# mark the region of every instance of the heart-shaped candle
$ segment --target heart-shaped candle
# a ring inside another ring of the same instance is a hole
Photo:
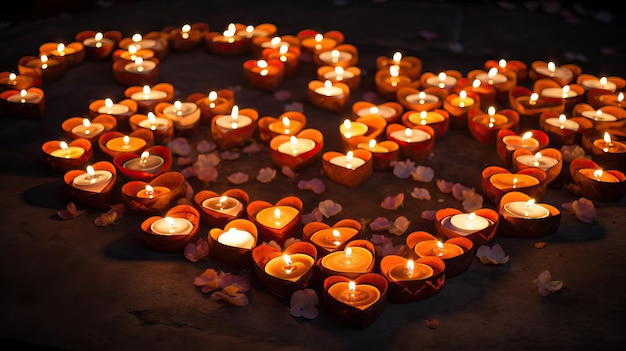
[[[401,159],[409,159],[415,161],[420,160],[428,156],[432,151],[435,141],[435,132],[433,128],[429,126],[418,126],[411,128],[409,128],[399,123],[394,123],[387,125],[386,132],[387,139],[396,142],[399,146]]]
[[[306,129],[301,131],[296,135],[278,135],[272,138],[269,145],[270,146],[272,159],[279,167],[289,167],[295,170],[311,164],[319,159],[324,143],[323,133],[315,129]]]
[[[81,42],[84,47],[86,57],[99,60],[110,57],[118,42],[123,38],[123,34],[119,31],[115,30],[111,30],[104,32],[98,32],[91,30],[83,30],[76,34],[75,38],[77,42]]]
[[[510,191],[520,191],[538,200],[545,195],[547,183],[547,173],[539,168],[526,168],[513,173],[503,167],[495,166],[489,166],[482,170],[482,188],[486,198],[498,206],[501,196]]]
[[[320,256],[323,256],[335,251],[343,249],[348,242],[360,238],[361,234],[361,226],[360,222],[352,219],[343,219],[334,224],[332,227],[322,222],[310,222],[303,226],[303,239],[315,245]]]
[[[178,205],[173,207],[163,216],[152,216],[143,221],[141,225],[142,233],[142,238],[145,245],[152,249],[160,251],[177,252],[182,252],[187,244],[196,241],[200,218],[198,212],[193,206],[187,205]]]
[[[396,255],[387,255],[382,258],[380,264],[381,273],[389,282],[389,293],[388,297],[390,302],[402,303],[420,300],[430,297],[438,293],[443,286],[445,281],[445,264],[443,260],[434,256],[430,256],[413,259],[408,259],[404,257]]]
[[[375,264],[375,249],[373,245],[370,241],[363,239],[354,239],[345,244],[343,250],[336,250],[318,259],[317,265],[322,273],[323,276],[340,275],[351,278],[355,278],[365,273],[373,272]]]
[[[105,114],[102,114],[90,120],[86,118],[78,117],[73,117],[69,118],[62,123],[61,127],[69,137],[74,139],[81,138],[87,139],[94,142],[102,133],[117,129],[117,119],[113,116]]]
[[[545,181],[549,184],[553,182],[561,173],[563,162],[563,158],[561,153],[558,149],[552,148],[544,148],[540,151],[535,153],[523,148],[519,148],[514,151],[512,156],[513,168],[517,170],[534,167],[539,168],[545,171],[547,176]]]
[[[287,239],[292,237],[302,229],[301,215],[301,211],[303,204],[299,198],[294,196],[289,196],[281,199],[273,205],[266,201],[260,200],[256,200],[249,203],[246,209],[248,219],[255,223],[259,229],[259,233],[261,238],[266,241],[274,240],[281,245]]]
[[[486,208],[482,208],[469,213],[464,213],[457,209],[453,208],[444,208],[437,211],[435,215],[436,219],[435,226],[439,234],[448,238],[466,238],[471,240],[477,246],[489,243],[494,239],[498,232],[499,216],[497,212],[491,209]]]
[[[353,151],[349,151],[345,154],[333,151],[329,151],[323,154],[322,167],[327,177],[339,184],[350,187],[357,187],[363,183],[371,176],[373,169],[372,153],[363,149],[357,149]]]
[[[154,110],[157,103],[162,102],[171,102],[175,96],[174,87],[171,83],[159,83],[151,86],[149,85],[134,86],[128,87],[124,92],[124,96],[128,99],[135,101],[137,105],[137,112],[145,114]]]
[[[561,217],[561,213],[558,208],[546,203],[537,203],[529,195],[519,192],[509,192],[503,196],[500,202],[499,211],[501,219],[499,235],[510,237],[524,237],[529,238],[546,236],[556,232],[559,226]]]
[[[261,117],[258,121],[258,125],[259,137],[262,142],[268,142],[273,138],[279,135],[285,135],[289,136],[296,135],[306,127],[306,117],[302,112],[296,111],[286,111],[278,117],[267,116]]]
[[[210,125],[214,116],[219,115],[226,115],[230,113],[235,104],[235,99],[234,92],[229,89],[221,89],[217,90],[213,90],[207,94],[201,93],[194,93],[188,96],[186,100],[193,102],[201,109],[201,117],[200,122],[201,124]]]
[[[210,190],[201,190],[194,195],[193,200],[194,205],[199,211],[202,221],[214,227],[224,228],[225,225],[232,220],[245,216],[245,209],[249,202],[249,196],[244,190],[232,188],[220,194]]]
[[[152,179],[149,183],[144,181],[136,180],[130,181],[124,184],[121,189],[122,199],[127,210],[131,212],[142,214],[159,214],[174,206],[179,199],[185,196],[185,179],[182,173],[173,171],[160,174]]]
[[[539,120],[542,113],[547,112],[563,113],[565,109],[565,103],[563,99],[550,97],[542,96],[523,86],[517,86],[509,91],[509,106],[519,114],[519,129],[523,130],[536,129],[540,129]]]
[[[399,118],[403,111],[403,106],[397,102],[393,101],[386,102],[381,104],[375,104],[371,102],[367,101],[356,101],[352,106],[352,119],[356,119],[360,117],[371,115],[378,115],[384,118],[388,123],[392,123],[396,122]]]
[[[93,154],[93,150],[91,142],[89,140],[82,138],[75,139],[68,143],[64,141],[56,140],[47,141],[42,146],[42,150],[44,161],[48,167],[56,171],[65,172],[74,169],[83,168],[91,158]]]
[[[139,154],[154,145],[154,136],[150,130],[142,129],[138,129],[127,134],[117,131],[111,131],[103,133],[98,139],[98,145],[101,151],[112,159],[118,155],[126,153],[134,153]]]
[[[374,115],[367,115],[357,118],[353,121],[346,118],[339,127],[339,130],[344,150],[351,150],[357,148],[359,143],[363,138],[372,139],[377,139],[384,133],[387,122],[382,116],[372,114]]]
[[[445,274],[446,278],[455,276],[467,270],[472,262],[475,245],[472,240],[462,237],[451,238],[444,241],[439,241],[436,237],[429,233],[424,231],[416,231],[408,235],[406,239],[406,244],[419,258],[434,257],[441,259],[445,264]]]
[[[169,171],[172,163],[172,153],[168,147],[161,145],[154,145],[144,150],[140,153],[120,153],[113,158],[113,162],[120,173],[129,179],[136,180],[149,181],[162,173]]]
[[[252,250],[256,245],[258,238],[258,231],[254,223],[245,219],[234,219],[227,223],[223,229],[217,227],[210,230],[208,236],[208,240],[211,256],[222,262],[241,267],[248,267],[252,261]]]
[[[526,150],[534,154],[535,153],[546,147],[549,142],[549,138],[547,134],[540,130],[528,130],[519,135],[513,129],[504,128],[499,130],[495,139],[497,153],[504,166],[508,168],[513,167],[513,162],[512,155],[515,150],[521,148]]]
[[[221,150],[225,150],[244,145],[254,134],[257,128],[258,113],[255,109],[247,108],[239,110],[236,104],[232,109],[229,114],[215,116],[212,120],[211,125],[211,135],[218,146]]]
[[[176,26],[168,26],[163,29],[163,32],[167,34],[168,42],[168,46],[174,51],[184,52],[193,50],[199,47],[203,43],[204,37],[209,31],[209,25],[204,22],[194,22],[196,23],[186,24],[181,27]]]
[[[626,177],[623,172],[616,170],[606,170],[592,160],[581,158],[576,158],[570,163],[569,170],[570,175],[578,187],[578,192],[583,196],[591,200],[602,201],[617,201],[621,199],[626,192]]]
[[[116,186],[117,182],[117,176],[115,168],[112,163],[105,161],[100,161],[88,166],[83,170],[70,170],[65,173],[64,178],[65,188],[73,199],[78,203],[102,209],[109,207],[116,198],[117,190]]]

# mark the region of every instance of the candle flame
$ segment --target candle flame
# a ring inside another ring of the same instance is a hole
[[[174,219],[175,218],[169,217],[164,217],[164,220],[172,227],[174,227],[176,223]]]
[[[480,87],[481,83],[482,82],[478,79],[475,79],[472,83],[473,88],[477,88]]]
[[[15,80],[17,77],[15,73],[10,73],[9,76],[9,80]]]
[[[608,132],[605,132],[603,138],[607,146],[611,146],[612,142],[610,135]]]
[[[445,72],[440,72],[442,73],[439,73],[438,77],[440,81],[442,81],[446,80],[447,76]]]
[[[608,81],[607,77],[601,77],[599,80],[601,85],[606,85],[606,84]]]
[[[282,123],[285,127],[289,127],[290,125],[291,120],[287,117],[286,116],[282,117]]]
[[[46,63],[48,60],[48,56],[44,54],[45,55],[41,55],[40,57],[40,61],[43,63]]]
[[[276,46],[277,45],[281,42],[281,38],[277,36],[270,39],[270,43],[272,46]]]
[[[554,73],[556,69],[555,63],[553,62],[548,62],[547,66],[548,70],[552,73]]]
[[[338,240],[339,239],[341,238],[341,234],[337,229],[333,229],[332,233],[334,238]]]
[[[406,265],[406,269],[409,276],[412,276],[414,271],[414,261],[410,259],[408,259]]]
[[[373,106],[369,108],[369,113],[372,114],[377,114],[379,113],[379,109],[378,106]]]
[[[142,89],[142,90],[145,95],[149,95],[151,91],[150,86],[146,85],[144,85]]]
[[[324,88],[327,89],[331,89],[332,87],[333,86],[331,81],[330,80],[326,80],[324,83]]]
[[[150,155],[148,151],[144,151],[143,153],[142,151],[142,155],[141,153],[140,159],[144,162],[148,159]]]
[[[603,170],[599,169],[598,169],[594,171],[593,174],[596,179],[600,179],[601,178],[603,174]]]
[[[133,42],[138,42],[142,40],[142,35],[138,33],[134,34],[133,34],[131,38]]]
[[[223,33],[223,35],[227,37],[231,37],[235,35],[236,31],[236,27],[233,22],[228,25],[227,31],[226,29]]]
[[[488,72],[488,77],[491,78],[495,77],[498,73],[498,69],[495,67],[491,68]]]
[[[526,132],[522,135],[522,143],[523,143],[527,140],[531,138],[533,135],[534,134],[530,131]]]
[[[319,43],[320,42],[323,40],[323,35],[321,33],[317,33],[314,38],[315,41]]]
[[[348,162],[352,160],[353,156],[353,152],[352,151],[348,151],[346,155],[346,157],[348,161]]]
[[[226,202],[227,198],[227,196],[221,196],[218,201],[220,207],[222,207],[225,202]]]
[[[392,57],[394,64],[399,65],[401,61],[402,57],[402,54],[399,52],[395,52]]]
[[[349,247],[345,249],[345,254],[346,258],[349,258],[350,257],[352,253],[352,249]]]
[[[68,142],[62,141],[60,143],[60,148],[63,150],[67,150],[69,147],[67,143]]]
[[[413,133],[411,129],[409,128],[405,128],[404,133],[408,140],[409,139],[411,138]]]
[[[399,70],[398,66],[394,65],[393,65],[389,67],[389,72],[392,77],[398,77],[399,75]]]
[[[128,145],[130,141],[130,137],[127,135],[126,134],[123,138],[123,142],[126,146]]]
[[[488,113],[491,117],[492,116],[495,114],[495,107],[491,106],[488,109]]]
[[[442,250],[444,247],[443,243],[441,241],[437,241],[437,248],[440,250]],[[469,221],[469,218],[468,219]]]
[[[98,32],[94,35],[94,39],[97,41],[101,41],[103,38],[103,33],[99,32]]]
[[[231,119],[236,121],[238,117],[238,113],[239,109],[237,105],[234,105],[231,111]]]
[[[353,281],[349,281],[348,286],[348,288],[351,293],[355,292],[356,288],[356,283]]]
[[[267,61],[263,60],[258,60],[257,62],[257,66],[264,69],[268,67],[268,65]]]
[[[518,178],[516,177],[514,178],[513,179],[513,188],[516,188],[518,182]]]
[[[375,139],[370,139],[368,143],[368,147],[372,149],[375,148],[375,147],[377,143]]]
[[[292,147],[295,147],[298,142],[298,141],[297,137],[293,136],[290,137],[290,142]],[[295,153],[295,150],[294,151]]]
[[[150,111],[149,113],[148,111],[147,117],[148,121],[152,124],[155,124],[156,122],[156,117],[154,113]]]
[[[537,101],[539,97],[538,93],[532,93],[529,98],[530,103],[532,104],[536,102]]]
[[[279,47],[279,53],[282,55],[286,54],[289,50],[289,46],[285,44]],[[282,57],[281,55],[281,59],[282,61]],[[286,61],[286,58],[285,59]]]
[[[507,62],[505,59],[500,59],[499,61],[499,65],[502,69],[506,68]]]
[[[63,55],[65,49],[65,45],[63,43],[59,43],[57,46],[57,52],[62,55]]]
[[[181,27],[181,31],[185,33],[190,31],[191,30],[191,26],[188,24],[186,24]]]
[[[527,201],[525,206],[528,208],[529,207],[535,203],[535,199],[531,199]]]
[[[465,99],[467,96],[467,92],[465,90],[461,90],[459,93],[459,97],[462,99]]]
[[[105,107],[110,108],[113,106],[113,102],[112,99],[108,98],[106,98],[104,102],[105,106]]]
[[[623,101],[624,97],[624,93],[622,92],[619,93],[617,98],[619,103],[621,103]]]
[[[91,178],[95,176],[95,171],[93,167],[94,166],[89,165],[86,167],[86,171],[89,177]]]
[[[217,99],[218,95],[216,91],[210,91],[208,95],[209,102],[210,101],[215,101]]]
[[[281,212],[279,208],[276,208],[274,211],[274,217],[277,221],[278,220],[281,218]]]
[[[344,74],[344,70],[343,67],[339,66],[336,66],[334,70],[336,74],[340,76]]]
[[[292,265],[292,261],[289,255],[287,254],[283,254],[283,260],[286,266],[290,266]]]
[[[150,195],[151,197],[154,193],[154,188],[149,184],[145,186],[145,190],[146,194]]]
[[[566,120],[566,116],[565,114],[561,114],[559,117],[559,122],[562,124],[564,124]]]

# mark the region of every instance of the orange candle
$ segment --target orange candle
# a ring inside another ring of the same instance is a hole
[[[434,256],[438,257],[442,259],[447,259],[451,258],[456,257],[464,253],[464,250],[459,246],[454,244],[448,243],[443,243],[437,240],[425,240],[417,243],[414,250],[420,257]]]
[[[339,251],[331,253],[323,257],[321,263],[324,268],[337,272],[348,273],[366,273],[371,265],[372,264],[373,256],[369,250],[361,247],[348,247],[343,251]]]
[[[310,270],[314,263],[314,259],[308,255],[295,253],[297,254],[287,254],[271,259],[265,266],[265,272],[268,274],[280,279],[287,280],[295,282]]]
[[[170,190],[169,188],[162,186],[156,186],[146,185],[146,187],[138,192],[136,196],[139,198],[147,198],[151,199],[159,196],[169,192]]]
[[[330,228],[326,229],[323,229],[314,233],[309,240],[317,245],[326,249],[333,250],[342,245],[347,240],[355,235],[359,230],[352,228]]]
[[[622,153],[626,152],[626,144],[612,140],[608,132],[605,132],[603,139],[598,139],[594,140],[593,144],[607,153]]]
[[[391,280],[396,281],[407,281],[422,280],[432,276],[433,275],[433,271],[432,267],[422,263],[416,263],[412,260],[407,260],[406,264],[399,264],[391,268],[387,274]]]
[[[584,168],[578,170],[579,172],[590,179],[602,182],[614,183],[619,182],[619,179],[613,175],[604,171],[600,169]]]
[[[421,111],[419,112],[412,113],[408,116],[408,120],[412,123],[418,125],[427,125],[442,122],[446,120],[443,115],[437,112],[431,111]]]
[[[261,224],[267,227],[275,229],[280,229],[284,227],[292,221],[298,214],[298,210],[292,207],[288,206],[277,206],[266,208],[258,212],[256,216],[256,221]]]
[[[367,284],[357,284],[352,281],[348,282],[338,282],[329,287],[328,291],[329,295],[333,296],[336,300],[343,303],[362,310],[366,309],[375,303],[380,299],[380,291],[374,286]]]
[[[539,180],[536,178],[529,175],[523,174],[519,174],[499,173],[491,176],[490,181],[492,185],[498,189],[502,190],[515,189],[523,188],[533,186],[539,184]]]
[[[85,150],[81,147],[73,146],[69,146],[66,142],[62,141],[60,143],[60,148],[51,152],[50,155],[56,157],[70,159],[76,159],[80,157],[84,154]]]
[[[136,137],[131,137],[127,135],[126,136],[113,138],[111,140],[107,141],[106,146],[109,150],[121,152],[133,152],[142,148],[146,145],[146,140]]]

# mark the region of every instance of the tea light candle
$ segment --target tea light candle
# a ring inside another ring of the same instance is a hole
[[[503,137],[502,141],[506,146],[507,150],[511,151],[520,148],[524,148],[528,150],[536,150],[539,146],[539,141],[532,137],[532,132],[528,132],[524,133],[521,137],[516,135],[508,135]]]
[[[243,115],[239,116],[239,109],[236,104],[232,109],[230,115],[222,115],[216,118],[216,122],[217,126],[227,130],[234,130],[240,128],[246,127],[252,123],[252,119],[250,117]]]
[[[406,128],[403,130],[398,130],[391,133],[390,136],[395,139],[398,140],[409,143],[413,143],[422,142],[431,139],[431,135],[423,130],[417,129]]]
[[[84,138],[90,138],[96,135],[96,136],[104,131],[104,125],[100,123],[92,123],[88,118],[84,118],[82,124],[76,126],[71,129],[71,133],[79,137]]]
[[[548,62],[546,66],[539,66],[535,68],[535,71],[545,76],[561,79],[567,81],[571,80],[573,76],[573,72],[566,68],[561,67],[557,67],[554,62]]]
[[[428,265],[421,263],[416,263],[412,260],[408,259],[406,264],[399,264],[394,266],[389,270],[387,274],[392,281],[407,281],[422,280],[431,277],[433,274],[433,269]]]
[[[456,228],[461,230],[470,231],[474,232],[480,230],[487,228],[490,224],[489,220],[484,217],[477,215],[473,212],[469,213],[456,214],[450,217],[450,223]]]
[[[326,229],[323,229],[314,233],[309,240],[314,243],[321,247],[329,250],[333,250],[340,246],[349,238],[353,237],[353,236],[359,231],[353,228],[330,228]]]
[[[87,47],[91,47],[100,48],[106,45],[112,45],[113,41],[109,39],[104,37],[103,33],[99,32],[98,32],[91,38],[87,38],[83,40],[83,45]]]
[[[68,55],[75,53],[75,49],[68,47],[66,47],[64,43],[59,43],[57,46],[56,50],[53,50],[47,53],[51,55],[63,57],[63,56]]]
[[[353,151],[348,151],[346,155],[337,156],[331,159],[330,162],[331,163],[338,166],[343,167],[347,169],[356,169],[364,164],[365,164],[365,160],[358,157],[353,156]]]
[[[343,67],[339,66],[336,66],[333,70],[326,72],[323,76],[326,80],[337,81],[342,81],[345,79],[349,79],[354,77],[354,73],[350,71],[345,71]]]
[[[338,282],[329,287],[328,292],[334,298],[338,301],[364,311],[380,299],[380,291],[374,286],[367,284],[362,284],[356,285],[356,283],[352,281],[348,282]]]
[[[147,118],[140,121],[139,126],[143,128],[149,129],[153,131],[158,130],[164,130],[169,129],[169,123],[168,119],[160,117],[156,117],[153,112],[147,112]]]
[[[408,116],[408,120],[412,123],[418,125],[425,125],[437,123],[445,121],[445,119],[443,115],[437,112],[431,111],[421,111],[419,112],[412,113]]]
[[[131,39],[133,43],[132,45],[134,45],[138,50],[143,49],[152,49],[156,47],[156,41],[151,39],[143,39],[142,35],[138,33],[132,35]]]
[[[227,103],[227,100],[222,97],[220,97],[216,91],[210,91],[208,95],[207,94],[207,98],[209,102],[209,108],[213,109],[220,105]]]
[[[268,48],[277,49],[285,45],[288,47],[290,45],[287,43],[282,41],[281,37],[277,36],[273,37],[268,41],[265,41],[261,43],[261,47],[264,48]]]
[[[288,206],[276,206],[263,209],[257,213],[256,217],[256,221],[261,224],[268,227],[275,229],[281,229],[292,221],[298,214],[298,210],[292,207]]]
[[[505,214],[513,217],[529,219],[539,219],[547,217],[551,214],[548,209],[535,203],[535,199],[531,199],[528,201],[517,201],[506,203],[503,208]]]
[[[394,65],[393,65],[389,67],[389,76],[386,77],[382,80],[386,83],[392,86],[392,87],[396,87],[402,84],[409,84],[410,82],[410,78],[406,76],[402,75],[400,75],[399,68],[398,66]]]
[[[124,67],[124,71],[131,73],[146,74],[152,72],[156,67],[156,62],[148,60],[145,60],[141,57],[137,57],[133,62],[127,63]]]
[[[163,114],[169,117],[175,118],[184,117],[191,114],[197,110],[197,105],[192,102],[186,102],[176,101],[171,105],[167,106],[163,111]]]
[[[434,256],[443,259],[448,259],[456,257],[463,254],[464,250],[459,246],[454,244],[448,243],[443,243],[437,240],[425,240],[417,243],[414,250],[420,257]]]
[[[503,190],[524,188],[533,186],[539,184],[539,180],[536,178],[529,175],[523,174],[513,174],[502,173],[491,176],[490,181],[492,185],[498,189]]]
[[[335,47],[337,43],[333,38],[324,37],[322,33],[317,33],[315,36],[302,39],[300,43],[301,43],[302,47],[311,50],[315,51],[319,51],[323,49]]]
[[[137,137],[133,137],[126,135],[122,137],[117,137],[113,138],[106,142],[105,146],[110,150],[120,152],[133,152],[142,148],[146,146],[147,142],[143,139]]]
[[[166,235],[182,235],[191,233],[193,229],[193,224],[188,220],[184,218],[172,217],[164,217],[153,222],[150,228],[155,234]]]
[[[51,152],[50,155],[55,157],[69,159],[76,159],[80,157],[84,154],[85,150],[81,147],[75,146],[70,146],[64,141],[60,141],[60,148]]]
[[[230,23],[225,31],[223,31],[222,35],[217,35],[212,38],[212,41],[216,42],[231,43],[231,44],[235,42],[236,40],[235,36],[237,36],[237,39],[241,38],[237,35],[237,32],[236,27],[234,23]]]
[[[586,110],[581,113],[582,116],[594,121],[599,122],[609,122],[616,121],[617,117],[609,113],[607,113],[601,110]]]
[[[157,170],[163,165],[164,161],[162,157],[155,155],[150,155],[149,151],[144,151],[139,158],[133,158],[127,161],[123,165],[123,167],[130,170],[134,170],[148,172],[153,173]]]
[[[475,102],[474,98],[468,97],[467,98],[467,93],[465,90],[461,90],[458,95],[458,96],[452,98],[451,100],[451,104],[455,106],[457,106],[461,108],[473,106]]]
[[[98,113],[105,114],[114,115],[118,115],[127,113],[129,111],[129,107],[123,104],[118,104],[113,102],[111,98],[106,98],[104,102],[104,106],[102,106],[98,109]]]
[[[6,100],[9,102],[16,103],[38,103],[42,100],[42,95],[36,92],[28,91],[24,89],[22,89],[19,94],[15,94],[8,96]]]
[[[126,49],[127,50],[120,53],[120,58],[129,61],[134,61],[139,57],[140,57],[145,60],[149,59],[153,57],[154,57],[154,51],[147,49],[139,50],[137,46],[133,45],[131,45]]]
[[[576,92],[570,89],[569,85],[566,85],[561,88],[546,88],[542,90],[541,91],[541,95],[545,97],[557,98],[561,98],[563,99],[575,97],[578,95]]]
[[[287,254],[271,259],[265,266],[265,272],[268,274],[277,278],[294,282],[298,280],[312,268],[314,261],[312,257],[305,254],[296,253],[294,254]]]
[[[351,122],[349,119],[345,119],[343,123],[339,127],[340,133],[346,138],[350,138],[354,136],[360,136],[366,134],[368,130],[368,126],[366,124],[359,122]]]
[[[390,118],[396,115],[396,110],[388,106],[381,105],[379,106],[373,106],[360,109],[356,112],[357,116],[361,117],[369,115],[379,115],[386,119]]]
[[[549,125],[562,129],[574,131],[578,131],[579,127],[579,125],[576,121],[569,119],[567,119],[565,114],[561,114],[558,118],[546,118],[544,122]]]
[[[619,182],[619,179],[613,175],[609,173],[605,172],[601,169],[583,168],[579,169],[579,173],[591,179],[596,181],[603,182],[614,183]]]
[[[278,151],[284,154],[290,155],[295,157],[296,156],[303,154],[312,150],[315,148],[315,143],[313,140],[306,138],[298,138],[294,136],[291,136],[289,141],[283,143],[278,146]]]
[[[475,78],[483,82],[493,85],[505,83],[509,80],[508,79],[504,74],[498,73],[498,68],[494,67],[493,67],[486,73],[480,73],[475,76]]]
[[[14,73],[10,73],[6,76],[0,77],[0,87],[6,86],[6,88],[18,89],[25,86],[29,87],[33,85],[33,77],[25,75],[17,75]]]
[[[488,110],[486,115],[478,115],[474,118],[474,122],[479,123],[483,125],[488,128],[497,128],[507,123],[508,123],[508,117],[502,114],[496,113],[495,108],[496,107],[490,106]]]
[[[243,209],[243,204],[237,199],[229,196],[225,196],[213,197],[209,198],[203,201],[202,204],[203,207],[214,211],[233,216],[237,216]]]
[[[99,192],[107,186],[112,178],[112,173],[106,170],[94,170],[93,166],[89,165],[86,169],[86,173],[81,174],[73,179],[73,186],[79,189],[92,192]]]
[[[350,61],[354,56],[349,52],[332,49],[334,50],[320,52],[318,57],[321,61],[333,66],[341,63]]]
[[[144,85],[142,89],[142,92],[139,92],[133,93],[130,98],[136,101],[143,101],[158,100],[163,99],[167,97],[167,93],[165,91],[157,90],[152,90],[148,85]]]
[[[338,251],[330,253],[322,258],[321,263],[323,267],[336,272],[347,273],[366,273],[369,269],[372,263],[373,257],[372,253],[368,250],[362,247],[358,247],[348,247],[343,251]]]
[[[230,228],[230,229],[222,233],[218,238],[218,242],[224,245],[240,248],[247,249],[251,249],[255,244],[255,239],[250,232],[234,228]]]
[[[581,84],[586,90],[593,89],[600,89],[607,90],[612,92],[616,92],[615,91],[617,88],[616,84],[610,81],[608,81],[607,77],[602,77],[599,79],[586,79],[581,82]]]
[[[344,94],[343,90],[339,87],[333,85],[332,81],[328,80],[326,80],[323,87],[319,87],[314,90],[318,94],[328,96],[333,96],[338,97],[343,95]]]
[[[39,68],[43,70],[45,70],[52,66],[55,66],[59,64],[59,60],[50,60],[48,56],[48,55],[43,54],[37,59],[36,59],[26,62],[26,66],[33,68]]]
[[[170,189],[166,187],[162,186],[152,186],[148,184],[149,185],[146,185],[144,189],[139,190],[136,195],[136,197],[141,198],[153,199],[154,198],[167,193],[170,192]]]
[[[279,134],[290,135],[295,131],[300,130],[302,123],[296,120],[292,120],[285,116],[283,116],[280,121],[273,122],[269,124],[268,129],[273,132]]]
[[[622,153],[626,152],[626,144],[622,143],[623,142],[612,141],[609,133],[605,132],[602,139],[597,139],[593,141],[594,146],[598,147],[607,153]]]
[[[265,30],[259,29],[252,25],[248,25],[244,30],[237,31],[237,35],[248,38],[257,37],[261,36],[262,37],[266,37],[269,33]]]
[[[359,143],[357,146],[358,148],[365,149],[373,153],[386,153],[390,151],[385,147],[379,145],[375,139],[371,139],[366,143]]]
[[[439,99],[436,95],[430,94],[428,94],[422,91],[417,94],[411,94],[407,96],[405,98],[408,103],[415,104],[420,104],[420,105],[428,103],[434,103],[439,101]]]
[[[426,83],[430,86],[438,87],[444,89],[450,89],[456,85],[457,84],[457,80],[456,78],[452,76],[448,76],[445,72],[441,72],[436,76],[429,77],[426,79]]]
[[[553,167],[558,164],[558,160],[552,157],[542,155],[539,151],[533,155],[521,155],[516,157],[516,161],[522,164],[527,166],[539,168],[545,171]]]

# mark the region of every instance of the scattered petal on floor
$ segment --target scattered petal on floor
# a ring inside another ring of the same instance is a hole
[[[276,175],[276,170],[270,167],[266,167],[260,169],[256,178],[258,182],[264,183],[268,183],[274,180],[274,179]]]

